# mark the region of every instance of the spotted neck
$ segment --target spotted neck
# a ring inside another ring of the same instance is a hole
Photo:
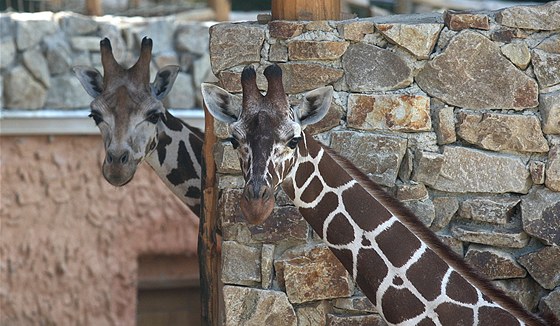
[[[389,324],[398,325],[544,325],[540,320],[526,311],[515,301],[480,277],[438,239],[436,235],[427,228],[399,202],[388,195],[348,161],[322,145],[309,136],[305,136],[298,146],[296,162],[283,184],[284,189],[304,217],[342,263],[362,290]]]
[[[159,131],[159,141],[157,147],[150,154],[146,156],[146,161],[172,192],[180,199],[198,216],[200,216],[202,161],[202,157],[203,133],[199,130],[186,124],[166,111],[165,118],[159,123],[163,126]]]

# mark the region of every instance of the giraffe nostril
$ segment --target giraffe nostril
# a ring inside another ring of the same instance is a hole
[[[106,161],[108,164],[112,164],[113,160],[113,156],[109,153],[107,153],[106,160]]]
[[[269,187],[265,186],[262,186],[260,192],[260,198],[264,200],[265,201],[269,200],[270,198],[271,193]]]
[[[122,165],[123,164],[126,164],[128,161],[128,153],[124,153],[121,157],[120,161]]]

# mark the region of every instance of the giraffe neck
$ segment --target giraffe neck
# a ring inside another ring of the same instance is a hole
[[[202,157],[203,133],[199,130],[186,124],[166,111],[165,118],[159,123],[163,126],[159,131],[159,141],[156,149],[146,156],[146,161],[172,192],[180,199],[198,216],[200,211],[201,193]]]
[[[363,292],[377,308],[388,323],[394,325],[543,325],[541,321],[526,311],[515,301],[480,277],[449,249],[439,241],[435,235],[397,201],[389,196],[348,161],[320,144],[308,135],[304,135],[304,140],[299,143],[296,162],[282,186],[307,221],[347,269]]]

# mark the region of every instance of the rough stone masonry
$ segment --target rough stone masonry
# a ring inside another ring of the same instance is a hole
[[[283,69],[285,89],[294,105],[305,91],[332,84],[336,91],[327,118],[309,129],[315,137],[350,159],[374,180],[402,201],[446,243],[482,273],[530,310],[560,312],[560,1],[535,7],[514,7],[495,12],[429,14],[335,21],[305,22],[272,21],[267,26],[255,23],[219,24],[210,28],[210,54],[213,71],[222,87],[233,93],[240,93],[239,77],[244,66],[252,63],[257,69],[259,89],[267,89],[261,70],[275,62]],[[248,225],[241,216],[238,205],[243,182],[235,153],[228,141],[219,141],[215,147],[220,189],[219,215],[224,239],[222,279],[224,283],[226,325],[383,325],[383,321],[327,248],[313,232],[281,191],[277,196],[277,205],[272,216],[261,226]],[[229,136],[223,125],[216,123],[216,134],[221,140]]]

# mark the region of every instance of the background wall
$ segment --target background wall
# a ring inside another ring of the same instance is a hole
[[[284,72],[284,85],[294,105],[305,91],[329,84],[335,87],[334,100],[326,119],[310,128],[315,137],[350,159],[373,179],[415,211],[418,217],[470,263],[530,310],[560,312],[560,72],[560,2],[530,9],[521,7],[474,14],[433,14],[328,22],[272,22],[267,25],[252,23],[214,25],[210,31],[210,53],[213,72],[228,91],[240,94],[239,76],[245,64],[256,66],[259,86],[264,91],[267,83],[261,72],[271,63],[278,63]],[[282,193],[277,196],[278,206],[263,226],[250,226],[241,216],[238,204],[243,184],[236,155],[228,141],[217,143],[215,150],[221,192],[219,210],[223,239],[222,264],[226,325],[268,324],[273,325],[383,325],[374,308],[353,284],[349,276]],[[216,122],[216,134],[221,140],[229,136],[223,125]]]

